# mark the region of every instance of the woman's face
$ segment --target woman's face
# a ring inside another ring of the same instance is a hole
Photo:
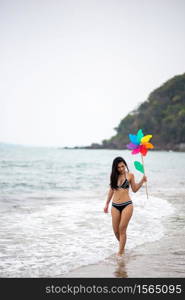
[[[121,163],[118,163],[117,169],[120,174],[126,173],[125,172],[125,167],[126,167],[124,163],[123,162],[119,162]]]

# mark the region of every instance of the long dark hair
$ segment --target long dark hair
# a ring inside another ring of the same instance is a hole
[[[122,162],[124,163],[129,173],[129,169],[127,164],[125,160],[121,157],[117,157],[113,160],[112,167],[112,171],[110,177],[110,185],[112,189],[117,189],[117,184],[119,173],[117,168],[119,163]]]

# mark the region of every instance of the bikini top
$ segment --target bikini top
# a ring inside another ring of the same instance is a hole
[[[118,188],[128,189],[129,187],[129,182],[126,178],[125,181],[120,185],[119,186],[117,185]]]

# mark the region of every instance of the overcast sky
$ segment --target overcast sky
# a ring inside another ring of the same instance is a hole
[[[19,1],[15,0],[0,0],[0,142],[5,142],[32,145],[55,146],[76,146],[89,145],[94,142],[99,143],[117,133],[114,129],[125,116],[142,102],[146,100],[150,92],[172,77],[185,72],[185,0],[179,0],[28,0]]]

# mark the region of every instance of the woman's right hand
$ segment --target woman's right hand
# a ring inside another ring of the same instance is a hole
[[[108,206],[107,204],[104,208],[104,213],[108,213]]]

